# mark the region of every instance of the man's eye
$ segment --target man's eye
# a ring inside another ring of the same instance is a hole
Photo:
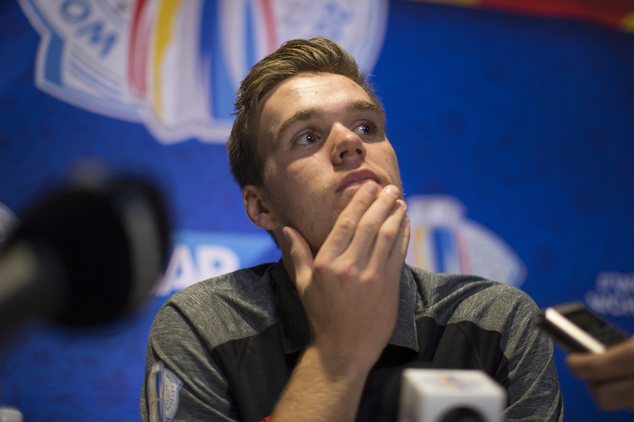
[[[307,145],[316,143],[320,141],[321,137],[315,132],[308,132],[301,135],[297,138],[295,143],[301,145]]]
[[[375,134],[377,130],[375,125],[371,123],[367,122],[365,122],[355,127],[354,131],[359,135],[362,136],[370,136]]]

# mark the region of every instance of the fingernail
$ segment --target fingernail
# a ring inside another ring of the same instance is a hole
[[[282,228],[282,234],[285,240],[286,241],[290,243],[291,241],[290,228],[289,230],[288,226],[286,226]]]
[[[366,191],[371,194],[377,194],[378,192],[379,187],[375,182],[371,181],[367,182],[366,182],[364,188],[365,186]]]
[[[385,189],[385,192],[393,195],[397,197],[400,195],[399,190],[396,186],[392,185],[388,185]]]

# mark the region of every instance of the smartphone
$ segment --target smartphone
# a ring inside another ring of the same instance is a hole
[[[627,335],[597,315],[580,302],[572,302],[545,308],[539,314],[537,325],[562,347],[569,352],[584,352],[601,353],[611,346],[628,339]]]

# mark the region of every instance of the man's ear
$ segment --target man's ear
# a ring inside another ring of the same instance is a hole
[[[268,201],[264,192],[263,189],[254,185],[246,185],[242,190],[242,194],[243,204],[250,220],[257,226],[266,230],[273,230],[279,226],[279,222],[268,205]]]

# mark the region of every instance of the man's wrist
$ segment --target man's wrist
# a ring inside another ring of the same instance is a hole
[[[353,360],[334,353],[327,347],[325,351],[316,344],[311,344],[304,352],[293,372],[292,376],[274,410],[271,421],[294,421],[303,418],[319,420],[333,420],[350,421],[354,420],[369,370],[366,365],[361,365]]]
[[[370,370],[376,361],[376,357],[370,355],[359,347],[348,349],[343,348],[340,344],[333,344],[333,342],[327,341],[320,342],[316,341],[309,345],[305,352],[305,357],[321,367],[325,376],[328,376],[330,380],[353,383],[361,379],[364,382]]]

